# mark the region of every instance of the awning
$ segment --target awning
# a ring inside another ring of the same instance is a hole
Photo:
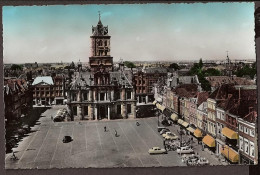
[[[157,103],[156,99],[153,103],[155,105]]]
[[[178,124],[182,124],[184,121],[182,119],[178,119]]]
[[[202,133],[200,129],[197,128],[194,132],[194,136],[198,138],[201,138],[202,137]]]
[[[224,149],[221,150],[221,153],[233,163],[237,163],[239,160],[239,154],[236,152],[231,148],[226,145],[225,144]]]
[[[193,127],[189,127],[186,129],[192,133],[194,133],[195,129],[191,128]]]
[[[158,103],[157,102],[156,107],[162,111],[162,113],[165,109],[165,106],[161,105]]]
[[[178,117],[177,114],[173,113],[170,117],[173,121],[177,121]]]
[[[203,138],[202,142],[203,140],[203,144],[204,142],[207,146],[211,147],[215,147],[215,139],[209,135],[207,135]]]
[[[185,127],[185,128],[189,126],[189,123],[188,123],[184,121],[181,125]]]
[[[166,107],[162,105],[161,106],[160,110],[163,111],[164,111]]]
[[[226,127],[225,126],[222,130],[222,134],[229,138],[230,139],[238,139],[238,133],[237,133],[234,131]]]

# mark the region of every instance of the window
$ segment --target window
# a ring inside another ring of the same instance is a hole
[[[77,101],[76,97],[76,93],[72,93],[72,101]]]
[[[225,121],[223,120],[225,120],[225,117],[224,113],[221,113],[221,120]]]
[[[121,105],[117,105],[117,114],[121,114]]]
[[[88,106],[84,106],[84,115],[88,115]]]
[[[105,93],[100,93],[100,101],[104,101],[105,99]]]
[[[255,136],[255,132],[254,129],[250,129],[250,136],[254,137]]]
[[[244,126],[244,133],[248,134],[248,128]]]
[[[127,104],[127,114],[131,113],[131,104]]]
[[[242,152],[243,150],[243,137],[239,136],[239,148]]]
[[[220,119],[220,116],[221,114],[218,110],[217,114],[217,118]]]
[[[246,139],[244,139],[244,149],[246,150],[244,150],[246,154],[249,154],[249,149],[248,140]]]
[[[127,91],[127,99],[131,99],[131,91]]]
[[[83,100],[88,100],[88,93],[83,93]]]
[[[239,124],[239,131],[243,132],[243,125]]]
[[[250,141],[250,155],[251,157],[255,157],[254,148],[254,143]]]
[[[77,115],[77,106],[73,106],[73,115]]]

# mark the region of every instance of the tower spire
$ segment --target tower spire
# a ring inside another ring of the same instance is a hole
[[[99,22],[101,19],[100,10],[99,12],[98,10],[99,18]]]
[[[228,51],[226,51],[227,53],[227,62],[229,65],[230,61],[228,54]]]

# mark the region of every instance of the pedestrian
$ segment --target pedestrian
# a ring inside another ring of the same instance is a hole
[[[51,119],[53,122],[53,116],[51,114]]]
[[[106,132],[106,126],[104,126],[104,132]]]
[[[13,159],[15,159],[16,161],[17,158],[15,154],[14,153],[13,151]]]
[[[117,137],[117,131],[115,129],[115,137]]]

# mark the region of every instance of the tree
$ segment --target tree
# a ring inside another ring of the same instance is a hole
[[[220,76],[221,74],[222,73],[218,70],[214,68],[208,68],[208,69],[203,71],[203,74],[206,76]]]
[[[170,64],[169,68],[173,68],[175,70],[179,70],[180,68],[178,64],[177,63],[173,63],[171,64]]]
[[[16,64],[12,64],[11,69],[12,70],[22,70],[23,68],[23,66],[21,65]]]
[[[74,69],[75,67],[75,63],[72,61],[71,65],[70,63],[70,68]]]
[[[198,66],[200,66],[198,67],[202,69],[203,65],[203,63],[202,58],[200,58]]]
[[[124,64],[126,67],[131,68],[131,69],[136,67],[134,63],[129,61],[125,61]]]
[[[256,67],[254,64],[251,69],[248,65],[246,65],[241,69],[239,69],[239,70],[235,72],[235,75],[238,77],[242,77],[246,75],[251,76],[249,77],[253,79],[255,74],[256,74],[257,70],[256,72]]]
[[[200,63],[194,63],[193,67],[190,70],[188,74],[191,75],[197,75],[200,83],[201,83],[201,86],[204,91],[209,91],[211,90],[211,86],[208,80],[205,79],[206,73],[206,71],[203,71],[203,63],[201,58],[199,62]],[[211,74],[215,73],[215,69],[213,70],[210,69],[208,73],[213,73]]]

